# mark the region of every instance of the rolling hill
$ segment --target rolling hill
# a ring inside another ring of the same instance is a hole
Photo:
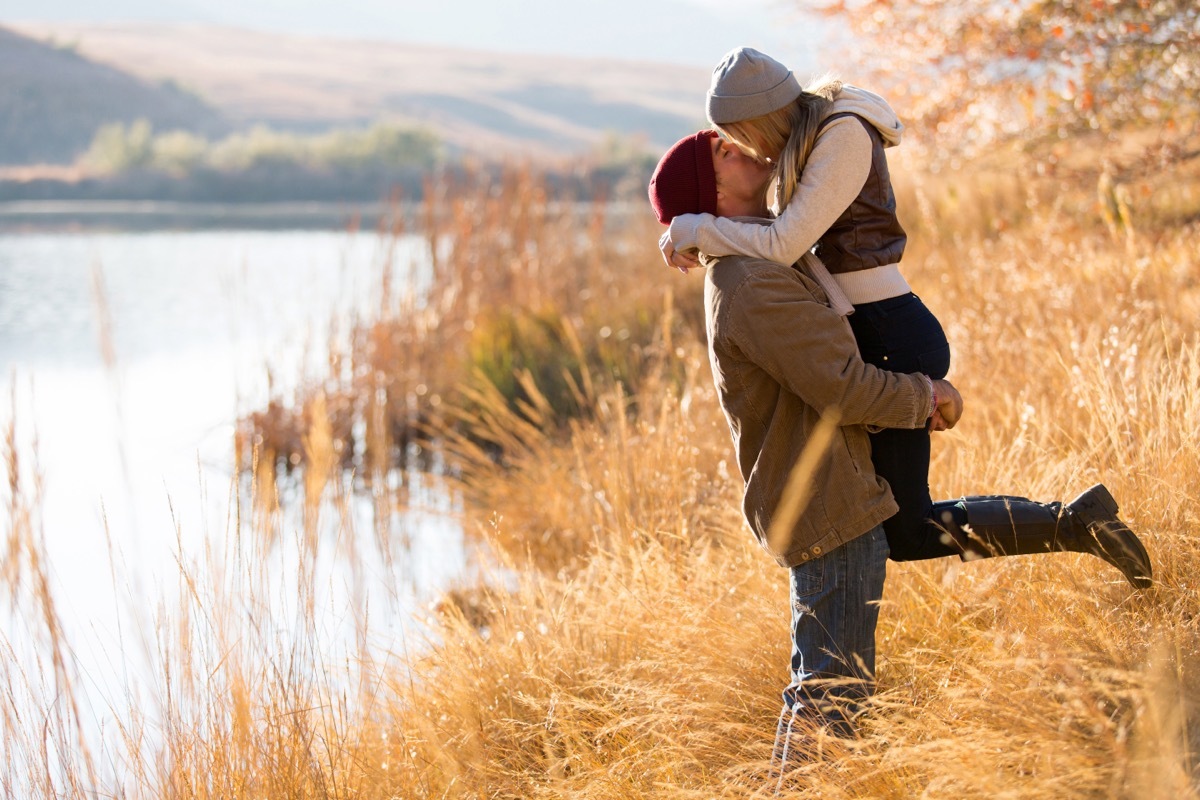
[[[309,37],[202,25],[133,23],[119,25],[23,23],[16,30],[30,37],[70,42],[78,55],[62,54],[62,58],[82,56],[130,74],[151,85],[181,85],[217,109],[236,128],[262,124],[277,128],[308,131],[363,125],[383,119],[427,127],[452,146],[472,151],[564,155],[593,151],[607,136],[632,137],[650,147],[662,147],[703,124],[703,95],[708,83],[707,71],[697,67],[614,60],[504,54],[368,40]]]
[[[89,145],[97,129],[105,123],[128,122],[144,117],[159,129],[181,129],[212,136],[229,131],[230,123],[213,107],[166,79],[154,81],[133,76],[113,67],[93,62],[71,48],[40,42],[0,27],[0,164],[69,163]]]

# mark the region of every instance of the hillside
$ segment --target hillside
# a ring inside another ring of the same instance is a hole
[[[34,40],[0,27],[0,164],[10,165],[43,162],[64,164],[70,162],[89,145],[97,128],[106,123],[148,119],[157,129],[182,129],[209,135],[225,132],[229,126],[218,111],[171,82],[135,77],[109,65],[98,64],[73,50]]]
[[[173,81],[204,98],[236,125],[266,124],[278,128],[313,131],[348,125],[360,126],[381,119],[427,126],[448,143],[470,150],[570,154],[592,150],[610,133],[637,138],[651,147],[661,147],[703,124],[703,96],[709,77],[703,68],[613,60],[514,55],[368,40],[305,37],[202,25],[132,24],[120,25],[25,23],[18,30],[30,36],[71,42],[80,54],[152,82]]]

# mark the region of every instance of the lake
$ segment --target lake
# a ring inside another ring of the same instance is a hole
[[[239,416],[262,407],[272,392],[287,400],[302,378],[322,376],[332,335],[344,335],[354,317],[371,314],[384,269],[420,272],[429,261],[425,243],[418,237],[389,238],[369,232],[211,230],[171,232],[0,233],[0,360],[4,364],[0,422],[15,422],[17,450],[29,494],[35,462],[43,487],[36,504],[38,526],[44,538],[51,588],[69,643],[88,672],[89,707],[101,718],[129,667],[129,649],[115,646],[123,627],[151,625],[151,611],[179,589],[179,565],[238,541],[233,507],[244,487],[234,478],[234,425]],[[334,651],[355,635],[352,604],[371,604],[371,638],[382,647],[409,648],[414,615],[469,568],[453,499],[434,482],[416,480],[411,504],[386,521],[403,546],[394,553],[371,552],[375,510],[369,499],[353,497],[348,505],[359,559],[351,568],[325,558],[317,610]],[[9,641],[36,639],[37,621],[6,604]],[[295,565],[284,555],[264,566],[285,599],[296,578]],[[12,497],[6,482],[0,493],[9,507]],[[281,527],[300,525],[290,513]]]

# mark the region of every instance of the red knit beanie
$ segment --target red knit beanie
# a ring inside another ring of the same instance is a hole
[[[715,130],[703,130],[679,141],[669,149],[657,165],[649,184],[649,198],[658,220],[668,226],[675,216],[687,213],[717,213],[717,196],[715,174],[712,159],[711,140],[720,136]]]

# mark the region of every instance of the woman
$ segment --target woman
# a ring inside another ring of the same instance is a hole
[[[739,48],[727,54],[715,70],[707,99],[708,118],[722,135],[746,153],[773,165],[778,216],[770,227],[702,214],[677,215],[660,242],[666,262],[684,271],[698,264],[692,249],[714,256],[746,254],[789,265],[814,248],[853,307],[849,320],[864,361],[891,371],[924,373],[934,379],[944,378],[950,366],[950,349],[941,325],[908,284],[899,269],[907,238],[899,222],[884,149],[899,143],[903,127],[892,108],[879,96],[826,77],[803,90],[789,68],[752,48]],[[954,555],[962,552],[927,522],[932,506],[928,485],[930,445],[929,430],[885,429],[872,435],[872,459],[877,473],[888,482],[901,510],[884,524],[892,559],[899,561]]]

